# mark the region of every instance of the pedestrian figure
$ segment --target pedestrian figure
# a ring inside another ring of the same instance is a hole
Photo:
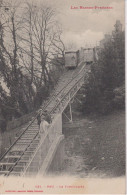
[[[40,111],[37,116],[37,123],[39,127],[40,130],[41,119],[41,116]]]
[[[50,124],[44,119],[42,119],[40,126],[40,137],[42,137],[42,134],[47,132],[48,127],[49,129]]]
[[[49,115],[47,110],[45,110],[43,114],[45,117],[44,118],[46,122],[47,120],[48,124],[51,124],[52,123],[52,119],[50,115],[50,113]]]

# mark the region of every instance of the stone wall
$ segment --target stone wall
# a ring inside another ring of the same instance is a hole
[[[33,176],[38,173],[39,174],[43,175],[46,174],[52,162],[57,149],[59,146],[59,144],[64,137],[62,134],[62,115],[60,114],[58,114],[54,119],[47,131],[43,134],[39,144],[32,158],[29,163],[29,164],[25,170],[24,175],[29,176]]]

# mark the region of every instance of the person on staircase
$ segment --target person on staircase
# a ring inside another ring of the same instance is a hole
[[[39,132],[40,134],[40,130],[41,118],[41,110],[39,110],[37,114],[37,123],[39,128]]]
[[[48,129],[50,125],[45,119],[46,118],[43,118],[40,125],[40,134],[42,138],[42,134],[47,132]]]
[[[44,117],[44,120],[48,122],[50,125],[52,123],[52,119],[50,114],[49,114],[47,110],[46,109],[43,113]]]
[[[46,109],[43,113],[41,109],[38,113],[37,117],[37,121],[39,128],[39,138],[42,138],[43,133],[46,133],[48,128],[52,122],[52,117],[51,119],[50,113],[49,115]]]

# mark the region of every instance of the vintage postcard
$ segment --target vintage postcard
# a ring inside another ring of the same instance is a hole
[[[125,139],[125,0],[0,0],[0,194],[108,194],[126,194],[126,189],[125,184],[126,180],[125,167],[126,163],[125,148]]]

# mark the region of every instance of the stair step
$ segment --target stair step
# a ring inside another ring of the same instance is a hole
[[[23,137],[23,138],[20,139],[23,140],[33,140],[31,139],[35,137],[29,137],[31,138],[27,137],[28,138]]]
[[[0,175],[3,174],[8,174],[10,172],[8,171],[0,171]]]
[[[28,163],[29,161],[30,160],[22,159],[18,162],[21,163]]]
[[[14,163],[10,162],[12,163],[6,162],[0,162],[0,165],[14,165],[16,163]]]
[[[21,140],[17,142],[19,144],[26,144],[29,145],[31,143],[31,140],[28,141],[28,140]],[[26,142],[27,141],[27,142]]]
[[[20,158],[22,156],[20,155],[6,155],[6,158]]]
[[[11,171],[9,175],[14,175],[12,176],[16,175],[14,176],[20,176],[21,173],[13,171],[12,173]]]
[[[17,164],[14,168],[13,170],[17,170],[20,169],[21,170],[22,169],[23,171],[24,167],[22,166]]]

